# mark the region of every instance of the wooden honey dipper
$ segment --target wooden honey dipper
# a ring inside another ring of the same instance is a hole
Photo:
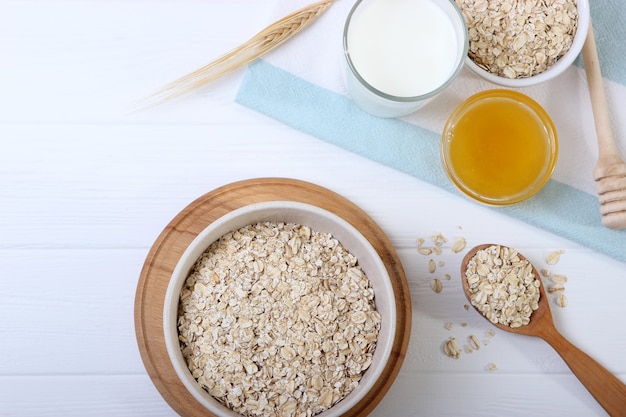
[[[614,140],[611,129],[608,107],[605,94],[593,30],[590,23],[586,40],[582,50],[585,69],[595,123],[599,150],[598,159],[594,171],[594,175],[599,199],[603,225],[612,229],[626,229],[626,164],[621,157]]]

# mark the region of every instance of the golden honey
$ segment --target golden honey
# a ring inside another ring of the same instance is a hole
[[[444,166],[452,182],[464,193],[484,203],[498,205],[512,204],[524,200],[537,193],[550,177],[556,163],[557,141],[555,130],[552,122],[543,108],[533,100],[518,92],[507,90],[490,90],[471,97],[459,106],[450,117],[445,127],[442,142],[442,151]]]

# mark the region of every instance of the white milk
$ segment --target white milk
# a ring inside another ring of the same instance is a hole
[[[345,48],[354,69],[365,82],[375,89],[387,95],[402,98],[423,96],[432,93],[451,80],[458,72],[467,51],[465,45],[467,41],[465,24],[457,8],[448,0],[363,0],[356,8],[351,17],[345,33]],[[358,104],[374,114],[381,113],[362,106],[364,92],[354,92],[356,82],[362,82],[349,79],[352,74],[348,74],[348,87]],[[383,117],[392,117],[403,113],[405,114],[424,104],[413,99],[411,110],[398,112],[394,110],[388,115],[383,113]],[[404,100],[403,108],[407,108],[407,101]],[[398,103],[390,103],[393,108]]]

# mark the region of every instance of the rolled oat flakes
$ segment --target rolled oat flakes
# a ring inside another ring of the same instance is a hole
[[[520,258],[515,250],[503,246],[493,245],[478,251],[469,261],[463,278],[467,280],[471,304],[475,306],[483,315],[493,323],[501,324],[515,328],[529,323],[532,312],[537,309],[540,295],[540,278],[535,276],[532,266],[528,260]]]
[[[247,226],[226,234],[210,246],[195,264],[183,287],[180,295],[178,325],[181,350],[191,372],[201,386],[225,406],[245,416],[312,416],[329,408],[352,392],[371,363],[380,330],[381,318],[375,307],[373,290],[367,277],[358,265],[355,257],[330,235],[316,232],[303,225],[267,222]]]
[[[542,73],[559,60],[571,47],[578,25],[578,12],[576,0],[501,0],[497,1],[481,0],[455,0],[462,12],[468,27],[469,49],[468,54],[475,64],[491,73],[512,79],[529,77]]]

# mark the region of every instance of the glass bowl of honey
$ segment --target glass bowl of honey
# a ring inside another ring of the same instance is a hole
[[[555,126],[547,112],[533,99],[517,91],[501,89],[494,89],[481,92],[469,97],[456,108],[449,117],[444,127],[441,144],[441,152],[444,169],[453,184],[465,195],[484,204],[499,206],[515,204],[528,199],[538,193],[548,181],[554,170],[558,155],[558,140]]]

